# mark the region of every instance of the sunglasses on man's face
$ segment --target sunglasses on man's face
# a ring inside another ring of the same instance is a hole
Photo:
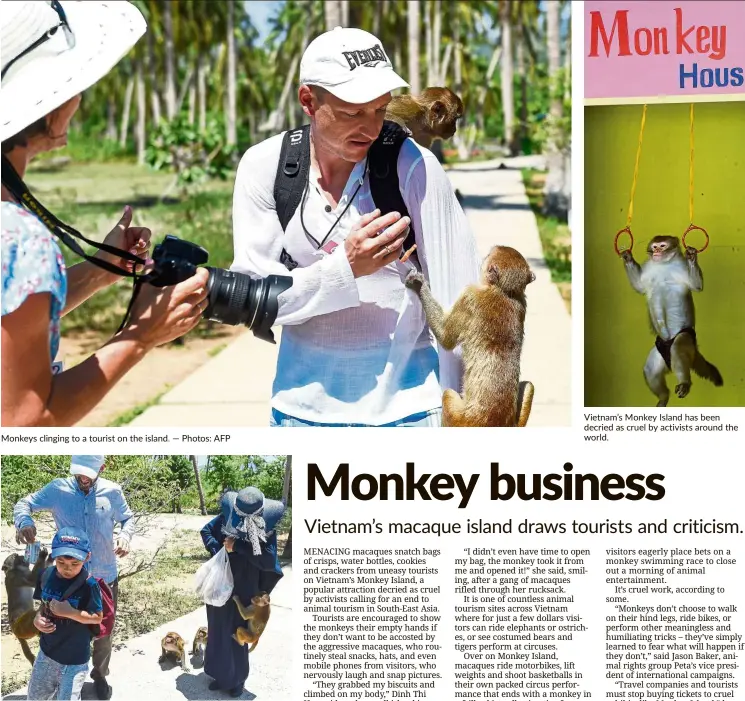
[[[43,44],[55,35],[60,27],[63,29],[66,38],[68,50],[74,48],[75,44],[75,38],[61,4],[58,0],[52,0],[51,6],[56,12],[59,18],[60,24],[50,29],[17,56],[9,61],[0,74],[0,78],[4,77],[8,70],[20,59]]]

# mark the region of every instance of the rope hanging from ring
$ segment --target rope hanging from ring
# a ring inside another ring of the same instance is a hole
[[[618,240],[623,233],[628,234],[630,241],[629,248],[623,250],[633,250],[634,240],[631,230],[631,225],[633,217],[635,192],[637,184],[644,131],[646,120],[647,106],[645,103],[643,106],[637,149],[636,157],[627,216],[627,220],[626,227],[617,232],[614,242],[614,247],[617,255],[621,255],[623,251],[618,248]]]
[[[702,248],[696,249],[698,253],[704,252],[709,244],[709,235],[705,229],[694,224],[694,126],[694,104],[691,102],[689,113],[690,130],[689,141],[690,146],[689,165],[689,225],[683,235],[682,239],[683,247],[687,247],[686,240],[686,235],[692,231],[701,231],[705,237],[705,242]]]

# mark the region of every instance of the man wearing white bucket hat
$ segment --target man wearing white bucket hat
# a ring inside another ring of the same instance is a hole
[[[99,476],[104,468],[105,457],[100,455],[76,455],[71,458],[71,477],[55,479],[35,493],[21,499],[16,503],[13,513],[15,526],[22,542],[31,543],[36,541],[36,529],[31,514],[41,511],[51,512],[58,530],[65,527],[77,528],[85,532],[90,540],[91,558],[88,567],[90,575],[105,580],[111,589],[116,608],[118,588],[117,556],[126,556],[136,524],[120,485]],[[93,640],[92,675],[98,699],[109,699],[112,689],[106,681],[111,655],[111,635]],[[121,524],[121,530],[115,540],[114,531],[116,524]]]
[[[309,129],[293,129],[254,146],[243,155],[236,177],[233,211],[235,257],[232,269],[254,275],[291,274],[294,285],[281,295],[276,323],[284,325],[273,391],[271,424],[283,426],[432,426],[440,424],[442,387],[461,387],[462,366],[458,355],[437,348],[417,298],[402,284],[410,265],[398,261],[409,226],[413,227],[419,264],[437,299],[449,307],[465,286],[478,280],[479,260],[474,238],[445,173],[434,155],[410,139],[403,140],[383,118],[393,90],[408,86],[395,72],[379,38],[355,28],[337,28],[314,39],[305,50],[300,66],[299,102],[311,123]],[[400,149],[383,168],[377,153],[392,153],[388,145],[398,138]]]
[[[149,245],[150,229],[131,226],[133,212],[129,206],[102,244],[87,239],[46,209],[31,193],[23,181],[27,165],[36,154],[66,145],[68,126],[80,103],[80,93],[105,76],[147,30],[140,11],[128,2],[22,0],[0,3],[0,49],[2,65],[0,83],[0,138],[2,145],[2,423],[7,426],[72,425],[85,416],[127,371],[151,349],[190,331],[199,321],[206,304],[207,270],[176,286],[159,289],[145,284],[133,307],[130,323],[104,346],[78,366],[65,371],[54,361],[60,344],[59,319],[100,290],[142,268]],[[86,260],[66,270],[56,237]],[[99,248],[97,255],[89,257],[76,241],[77,237]]]

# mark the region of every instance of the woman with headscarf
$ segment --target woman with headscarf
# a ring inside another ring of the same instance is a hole
[[[285,507],[281,502],[265,498],[262,492],[253,486],[237,492],[228,492],[222,497],[220,514],[202,528],[201,535],[206,548],[212,557],[224,546],[227,551],[234,582],[231,598],[221,607],[207,605],[208,637],[205,653],[204,672],[215,680],[208,686],[211,691],[222,690],[237,698],[242,694],[249,671],[248,646],[238,644],[233,638],[236,629],[245,624],[232,597],[237,595],[244,606],[250,605],[252,597],[262,591],[270,593],[283,576],[277,552],[276,526],[283,516]]]
[[[195,327],[206,305],[207,272],[203,269],[180,284],[165,289],[143,284],[126,326],[93,355],[64,372],[55,360],[60,344],[60,318],[123,276],[130,277],[145,264],[151,233],[148,228],[132,226],[132,211],[129,206],[101,244],[90,241],[100,250],[93,256],[86,253],[75,239],[88,240],[49,211],[33,195],[23,181],[30,161],[41,153],[65,146],[70,122],[79,107],[82,92],[101,79],[125,56],[147,29],[140,10],[128,2],[22,0],[0,3],[0,30],[2,97],[0,136],[2,143],[2,421],[5,426],[72,426],[95,407],[119,379],[155,347],[179,337]],[[86,259],[67,270],[57,239]]]

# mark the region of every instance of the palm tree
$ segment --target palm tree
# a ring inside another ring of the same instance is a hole
[[[407,14],[408,36],[408,81],[410,85],[410,92],[417,95],[421,92],[420,79],[420,72],[419,68],[420,64],[419,45],[420,24],[419,11],[419,0],[407,0],[408,11]]]
[[[547,48],[550,101],[548,135],[546,150],[546,157],[548,170],[544,191],[544,213],[565,218],[568,210],[567,183],[567,158],[561,147],[562,130],[561,125],[563,109],[562,103],[563,91],[558,83],[561,69],[560,16],[561,8],[559,0],[546,0],[547,26]]]
[[[205,500],[201,479],[196,456],[191,454],[190,456],[195,476],[195,480],[199,496],[200,504],[200,511],[202,515],[207,515]]]
[[[164,8],[164,20],[163,24],[165,44],[166,116],[171,121],[176,115],[175,61],[174,50],[174,34],[172,8],[172,2],[166,1],[163,6]]]
[[[325,18],[326,30],[329,31],[338,26],[342,26],[343,19],[342,16],[342,8],[339,0],[326,0],[324,4]]]
[[[228,67],[227,84],[227,99],[226,132],[227,143],[234,146],[237,142],[236,98],[236,56],[234,22],[234,4],[228,2],[227,27],[227,63]]]
[[[512,23],[511,0],[501,0],[500,6],[501,54],[501,82],[502,104],[504,123],[504,140],[511,156],[517,155],[515,143],[514,120],[515,122],[513,87]]]

